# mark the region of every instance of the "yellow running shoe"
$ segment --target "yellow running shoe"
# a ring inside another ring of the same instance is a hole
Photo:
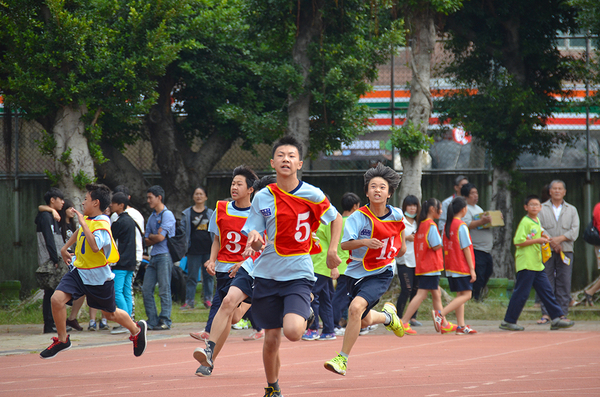
[[[335,373],[345,376],[347,368],[347,358],[339,354],[337,356],[330,360],[324,363],[324,367],[328,370]]]
[[[397,315],[396,308],[394,304],[390,302],[386,302],[383,308],[383,312],[390,314],[391,318],[390,324],[386,326],[386,329],[393,331],[396,336],[400,337],[404,337],[405,330],[402,322]]]

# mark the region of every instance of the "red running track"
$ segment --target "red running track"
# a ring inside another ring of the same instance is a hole
[[[399,338],[388,332],[360,337],[351,354],[347,376],[339,376],[323,369],[323,362],[333,357],[341,346],[341,337],[334,341],[290,342],[284,339],[281,346],[281,370],[280,385],[285,396],[436,396],[599,396],[600,332],[571,330],[562,331],[489,332],[468,336],[429,334]],[[145,355],[139,358],[133,357],[131,343],[121,342],[90,347],[76,346],[51,360],[42,360],[36,353],[0,357],[0,396],[211,396],[263,396],[265,383],[261,357],[262,341],[243,342],[240,336],[231,337],[217,361],[213,375],[209,379],[194,376],[198,365],[191,355],[198,342],[188,337],[171,337],[163,335],[149,342]]]

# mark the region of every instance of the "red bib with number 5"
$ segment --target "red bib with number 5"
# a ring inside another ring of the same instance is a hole
[[[276,231],[273,241],[276,252],[281,256],[292,256],[310,254],[313,245],[312,232],[319,228],[321,216],[329,209],[330,204],[326,197],[321,202],[317,203],[289,193],[282,190],[275,184],[270,184],[268,187],[274,197],[275,207]]]
[[[217,261],[224,263],[237,263],[245,260],[242,254],[246,246],[247,241],[247,237],[240,232],[247,220],[247,216],[242,216],[229,214],[227,210],[229,202],[225,201],[218,201],[216,208],[216,223],[219,230],[220,244],[220,249],[217,255]]]
[[[401,232],[405,229],[405,225],[402,220],[382,220],[375,216],[367,205],[357,209],[366,216],[371,222],[372,226],[371,237],[380,240],[383,244],[383,248],[373,249],[368,248],[363,258],[363,267],[368,271],[376,270],[382,268],[391,263],[402,246]]]

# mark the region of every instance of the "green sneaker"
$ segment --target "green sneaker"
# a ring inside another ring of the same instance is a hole
[[[390,324],[386,326],[386,329],[393,331],[396,336],[400,337],[404,337],[405,331],[402,322],[397,315],[396,308],[394,304],[390,302],[386,302],[383,308],[383,312],[390,314],[391,318]]]
[[[328,370],[335,373],[345,376],[347,368],[347,358],[343,357],[342,355],[338,354],[337,356],[330,360],[324,363],[324,367]]]

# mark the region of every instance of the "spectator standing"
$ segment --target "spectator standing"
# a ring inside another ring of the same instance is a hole
[[[135,208],[131,206],[131,196],[128,187],[119,184],[113,191],[114,194],[121,192],[127,196],[129,202],[124,211],[131,216],[137,225],[135,234],[136,254],[136,265],[132,275],[132,280],[135,280],[143,259],[144,247],[144,233],[145,227],[144,218],[140,212]],[[131,316],[135,320],[135,299],[132,302]],[[115,212],[111,216],[111,222],[115,222],[118,216]],[[133,286],[131,294],[133,297]]]
[[[174,215],[166,206],[163,201],[165,193],[162,187],[156,185],[149,188],[147,192],[147,202],[153,211],[148,220],[145,233],[145,241],[147,246],[152,246],[151,257],[145,273],[142,290],[145,309],[148,317],[148,330],[170,330],[172,305],[171,294],[171,277],[173,264],[167,245],[167,237],[175,237],[176,221]],[[161,312],[158,316],[154,296],[154,292],[157,282],[159,286],[159,295],[161,303]]]
[[[64,203],[62,209],[58,211],[47,205],[42,205],[38,207],[39,211],[44,211],[52,213],[54,219],[58,221],[63,240],[63,244],[67,242],[70,238],[77,230],[77,223],[75,219],[74,205],[70,199],[64,199]],[[83,328],[78,322],[77,317],[80,309],[85,301],[85,297],[81,297],[81,298],[73,302],[71,312],[66,322],[68,330],[71,328],[81,332]],[[69,248],[69,252],[74,253],[75,245]]]
[[[546,273],[557,301],[565,316],[567,316],[571,298],[571,283],[573,263],[573,244],[579,234],[580,221],[577,209],[563,199],[567,192],[565,183],[560,180],[555,180],[550,183],[550,200],[543,203],[539,215],[541,226],[549,236],[549,242],[552,249],[552,257],[544,263]],[[539,322],[544,323],[549,321],[548,312],[542,303],[542,318]]]
[[[38,269],[35,274],[44,290],[44,295],[42,308],[44,323],[43,333],[52,333],[56,331],[51,309],[51,298],[57,285],[60,281],[62,274],[59,270],[63,267],[66,272],[66,266],[60,257],[59,250],[64,243],[59,224],[50,212],[40,210],[35,218],[36,228],[38,252]],[[62,191],[56,188],[52,188],[43,196],[47,206],[58,212],[63,208],[64,198]],[[40,272],[40,269],[46,269],[50,272]]]
[[[406,252],[403,256],[396,258],[397,273],[400,283],[400,293],[396,304],[397,310],[401,317],[404,312],[405,307],[408,300],[412,300],[416,294],[418,289],[418,282],[415,276],[416,259],[414,249],[414,240],[418,225],[416,218],[420,212],[420,204],[418,198],[413,195],[408,195],[404,200],[402,206],[402,211],[404,215],[405,234]],[[415,311],[410,320],[410,326],[421,326],[422,324],[417,321],[417,311]]]
[[[516,247],[515,257],[516,275],[515,287],[506,312],[504,320],[499,328],[510,331],[523,331],[524,327],[517,325],[517,321],[530,294],[531,288],[534,288],[549,311],[551,318],[551,330],[573,327],[574,323],[566,319],[561,319],[564,315],[554,295],[542,262],[541,245],[547,243],[548,239],[539,221],[539,215],[541,208],[540,199],[535,195],[529,195],[524,202],[524,207],[527,214],[520,222],[514,237],[513,242]]]
[[[460,175],[455,178],[454,187],[455,193],[448,197],[442,201],[442,213],[438,221],[438,228],[440,232],[443,232],[446,220],[446,217],[449,205],[455,197],[460,196],[462,187],[469,182],[466,176]]]
[[[214,294],[214,287],[215,277],[209,274],[203,264],[209,260],[211,251],[212,241],[211,235],[208,230],[210,221],[213,214],[213,210],[206,207],[207,195],[204,187],[197,187],[194,191],[193,195],[194,205],[186,209],[182,212],[181,225],[185,232],[187,241],[188,249],[187,255],[188,275],[186,283],[186,302],[181,308],[183,309],[194,308],[196,288],[200,271],[202,275],[203,291],[203,301],[206,308],[211,307]]]
[[[483,229],[479,228],[491,221],[491,216],[487,215],[483,215],[483,209],[477,205],[479,197],[477,188],[473,183],[468,183],[461,188],[461,195],[466,199],[467,205],[467,211],[462,220],[468,227],[473,247],[476,276],[476,280],[473,284],[473,299],[479,302],[482,298],[482,292],[493,272],[493,262],[491,252],[493,244],[493,234],[491,228]],[[480,219],[475,218],[480,214]]]
[[[113,195],[110,207],[112,212],[117,214],[118,218],[112,223],[111,228],[112,234],[119,252],[120,258],[118,262],[111,269],[115,275],[114,282],[116,304],[118,308],[124,310],[131,318],[133,305],[132,288],[132,281],[133,273],[136,267],[136,245],[135,241],[136,231],[136,224],[132,217],[125,210],[129,203],[128,197],[124,192],[120,192]],[[120,325],[113,328],[112,333],[125,333],[128,329]]]

